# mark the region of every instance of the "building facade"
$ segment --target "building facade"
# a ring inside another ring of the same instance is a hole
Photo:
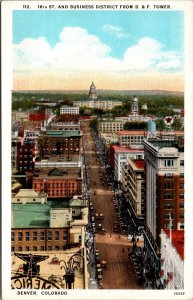
[[[156,139],[154,140],[144,140],[144,154],[145,166],[146,188],[146,222],[155,239],[159,236],[161,229],[167,229],[170,225],[170,217],[173,219],[173,229],[177,230],[180,229],[184,229],[184,152],[183,143],[181,143],[179,139],[171,140],[160,140]]]
[[[82,172],[81,168],[53,168],[55,169],[49,168],[43,168],[43,167],[39,169],[35,169],[32,186],[35,191],[39,193],[43,192],[48,194],[48,198],[67,198],[72,197],[75,195],[81,195],[82,193]]]
[[[147,134],[146,131],[132,130],[124,130],[119,132],[118,133],[118,139],[119,143],[121,146],[132,145],[139,145],[143,143],[144,138],[146,135]]]
[[[135,159],[133,160],[129,159],[127,165],[123,165],[122,168],[122,188],[124,193],[125,199],[126,197],[129,202],[131,207],[136,217],[143,217],[144,219],[145,213],[145,190],[144,169],[144,160]]]
[[[164,283],[164,287],[167,289],[184,289],[184,231],[182,230],[162,230],[160,235],[161,241],[161,259],[162,263],[161,268],[161,275]]]
[[[68,106],[64,105],[60,107],[60,115],[65,114],[75,114],[79,115],[79,107],[72,106]]]
[[[34,168],[35,147],[35,145],[33,141],[24,141],[23,144],[20,142],[17,143],[17,169],[21,172],[25,172],[23,173],[29,172],[27,171],[33,172]]]
[[[62,155],[64,154],[69,155],[74,153],[79,154],[80,152],[80,142],[82,134],[80,131],[70,130],[66,131],[62,130],[47,130],[46,132],[42,132],[39,139],[39,144],[40,158],[43,159],[47,158],[47,157],[59,154]]]

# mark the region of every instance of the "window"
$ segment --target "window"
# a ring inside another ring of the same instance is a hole
[[[26,232],[26,241],[30,241],[30,232]]]
[[[184,208],[184,202],[180,202],[180,203],[179,207],[182,208]]]
[[[48,246],[48,251],[52,251],[52,246]]]
[[[11,241],[15,241],[15,232],[11,232]]]
[[[174,209],[174,204],[170,203],[165,203],[164,205],[164,209]]]
[[[22,247],[20,247],[22,246],[18,247],[18,251],[22,251]]]
[[[55,250],[58,251],[59,251],[59,246],[55,246]]]
[[[180,160],[180,166],[184,166],[184,160]]]
[[[169,192],[165,192],[167,193],[164,193],[164,199],[173,199],[174,197],[173,193]]]
[[[184,229],[184,224],[180,224],[180,229]]]
[[[67,232],[65,230],[63,233],[63,240],[67,240]]]
[[[180,213],[180,219],[184,219],[184,213]]]
[[[20,199],[17,199],[17,202],[20,202]]]
[[[23,238],[22,232],[18,232],[18,241],[22,241],[22,237]]]
[[[82,236],[80,235],[79,235],[79,242],[80,244],[82,240]]]
[[[180,189],[184,189],[184,183],[180,183]]]
[[[174,165],[174,160],[170,159],[166,159],[165,161],[164,159],[164,163],[165,167],[173,167]]]
[[[165,178],[169,178],[169,179],[173,178],[173,173],[166,173],[165,176]]]
[[[37,232],[33,232],[33,240],[36,241],[37,241]]]
[[[59,240],[59,231],[55,231],[55,240]]]
[[[184,193],[180,193],[179,197],[180,195],[180,199],[184,199]]]
[[[48,231],[48,240],[52,240],[52,231]]]
[[[173,219],[174,218],[173,213],[168,213],[164,215],[164,219],[171,219],[169,218]]]
[[[40,235],[40,240],[43,241],[45,240],[45,232],[42,232],[40,233],[41,237]]]
[[[37,251],[38,250],[37,246],[33,246],[33,251]]]
[[[173,183],[171,182],[167,182],[165,183],[164,184],[164,188],[167,189],[173,189]]]
[[[15,247],[11,247],[11,251],[14,252],[15,251]]]
[[[41,251],[44,251],[45,249],[44,245],[43,247],[42,245],[40,248]]]
[[[28,246],[26,246],[26,251],[30,251],[30,247]]]
[[[184,178],[184,173],[180,173],[180,178]]]

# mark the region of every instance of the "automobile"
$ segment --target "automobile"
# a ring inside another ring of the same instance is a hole
[[[95,222],[95,217],[93,216],[91,216],[91,221],[94,222]]]
[[[102,224],[100,222],[97,226],[98,229],[101,230],[102,230]]]
[[[100,219],[104,219],[104,217],[102,213],[100,213],[99,216]]]
[[[97,212],[95,215],[96,220],[97,219],[99,219],[99,214]]]
[[[117,232],[118,230],[118,225],[116,221],[114,221],[114,232]]]

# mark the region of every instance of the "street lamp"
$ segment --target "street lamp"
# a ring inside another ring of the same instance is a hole
[[[71,289],[74,288],[75,274],[76,271],[78,271],[82,272],[83,270],[84,260],[83,256],[79,253],[77,253],[72,256],[71,257],[67,262],[63,260],[60,260],[59,264],[61,264],[63,261],[63,265],[59,268],[61,269],[64,268],[65,272],[63,279],[65,279],[66,283],[66,287],[67,289]]]

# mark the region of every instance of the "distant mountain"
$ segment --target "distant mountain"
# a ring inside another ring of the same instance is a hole
[[[103,90],[97,89],[98,94],[110,94],[129,95],[166,95],[183,96],[184,94],[183,92],[177,91],[156,90]],[[21,90],[19,91],[12,91],[15,93],[24,93],[29,94],[27,93],[34,94],[88,94],[88,90]]]

